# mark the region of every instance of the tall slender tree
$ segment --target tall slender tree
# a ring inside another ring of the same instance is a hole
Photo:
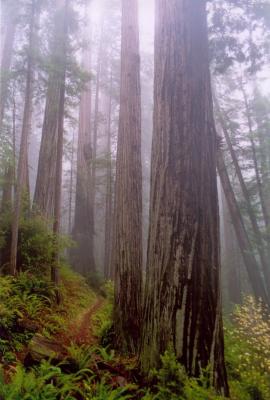
[[[61,215],[61,205],[62,183],[63,152],[64,132],[65,95],[66,91],[67,46],[68,26],[68,14],[69,0],[63,0],[60,8],[59,9],[59,16],[58,22],[62,28],[61,31],[61,39],[59,47],[59,61],[58,65],[59,69],[59,78],[60,88],[57,121],[57,132],[56,155],[56,167],[54,185],[54,195],[53,230],[56,242],[60,233]],[[59,250],[56,246],[53,262],[51,268],[51,279],[57,286],[59,283],[59,267],[60,255]]]
[[[111,71],[109,93],[108,105],[107,118],[107,132],[106,155],[107,159],[106,174],[106,190],[105,213],[105,238],[104,271],[104,275],[106,279],[113,278],[110,269],[110,260],[112,244],[112,170],[111,147],[111,125],[112,103],[112,80],[113,82],[112,69]]]
[[[254,294],[257,300],[262,299],[265,304],[269,304],[269,298],[266,289],[260,270],[258,263],[254,255],[252,245],[248,236],[242,216],[232,187],[225,163],[223,155],[220,150],[219,153],[217,167],[223,189],[236,235],[241,252],[247,271]]]
[[[121,74],[119,126],[117,150],[115,200],[115,227],[114,260],[115,282],[114,322],[117,334],[118,344],[122,347],[134,352],[138,349],[141,325],[142,271],[142,187],[141,154],[141,106],[139,42],[138,21],[138,7],[137,0],[122,0],[122,28],[121,51]]]
[[[217,139],[214,127],[209,68],[206,14],[206,1],[186,0],[156,0],[154,101],[154,120],[152,152],[150,208],[150,218],[145,303],[141,358],[142,369],[148,371],[159,363],[160,355],[171,345],[179,359],[185,366],[189,374],[199,376],[201,369],[211,363],[212,382],[219,391],[228,394],[228,389],[224,359],[224,352],[219,280],[220,268],[218,204],[216,170]]]
[[[4,112],[7,100],[8,83],[9,79],[8,80],[12,56],[15,37],[16,30],[18,23],[19,8],[14,1],[10,1],[9,4],[6,4],[6,17],[7,21],[2,54],[1,57],[1,77],[0,81],[1,89],[0,97],[1,101],[0,108],[0,131],[2,130],[2,126],[3,122]]]
[[[93,195],[92,197],[93,188],[91,164],[92,160],[91,131],[91,101],[92,97],[91,90],[91,82],[88,82],[84,90],[81,95],[80,103],[79,118],[78,144],[77,149],[77,171],[76,190],[75,209],[73,235],[77,245],[73,252],[73,260],[74,264],[79,271],[85,275],[90,272],[95,272],[94,247],[93,249],[94,234]],[[86,10],[85,18],[84,37],[87,44],[83,51],[82,62],[82,68],[89,73],[91,69],[91,50],[90,46],[91,34],[89,23],[89,17]]]
[[[254,233],[254,237],[256,245],[257,250],[260,258],[262,270],[266,283],[267,287],[267,291],[269,291],[270,285],[270,274],[269,261],[267,255],[264,241],[262,233],[260,229],[258,221],[256,215],[252,206],[251,197],[244,178],[243,172],[238,161],[236,153],[232,144],[231,140],[225,119],[224,119],[220,108],[217,100],[215,97],[215,104],[217,112],[218,119],[220,122],[226,143],[228,147],[230,155],[232,159],[236,174],[238,178],[245,202],[249,219]]]
[[[31,5],[31,11],[29,29],[29,41],[27,59],[26,84],[24,106],[23,120],[18,167],[16,190],[16,193],[13,218],[10,257],[10,274],[15,275],[17,271],[17,256],[18,238],[19,222],[21,210],[22,195],[24,187],[24,182],[26,181],[27,167],[28,141],[28,136],[30,131],[31,125],[33,86],[34,62],[33,56],[35,48],[35,40],[36,34],[35,27],[37,15],[39,7],[37,0],[32,0]]]

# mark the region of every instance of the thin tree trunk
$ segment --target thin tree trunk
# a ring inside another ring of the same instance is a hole
[[[62,183],[62,166],[63,156],[64,122],[65,94],[66,86],[65,82],[66,74],[66,60],[68,25],[68,8],[69,0],[65,0],[62,9],[59,10],[60,12],[59,18],[61,18],[61,23],[63,24],[62,43],[60,43],[60,57],[61,63],[59,64],[60,68],[60,93],[58,111],[58,120],[57,125],[58,129],[57,136],[56,161],[56,173],[54,185],[54,201],[53,224],[53,231],[57,245],[57,239],[60,233],[61,221],[61,205]],[[59,250],[56,245],[54,257],[51,268],[51,280],[58,286],[60,278],[59,272],[60,256]]]
[[[18,11],[18,7],[14,8],[12,5],[8,5],[8,18],[3,47],[1,62],[0,96],[1,103],[0,106],[0,135],[2,134],[3,126],[3,122],[8,93],[9,74],[10,70],[12,56],[14,44],[15,35],[17,24]],[[11,206],[12,200],[12,190],[13,182],[15,157],[14,161],[8,166],[4,175],[4,183],[2,199],[1,204],[1,211],[5,210],[7,206]]]
[[[2,56],[1,63],[1,76],[0,85],[1,91],[0,89],[1,94],[0,99],[1,97],[0,114],[0,132],[2,131],[4,114],[7,99],[9,78],[8,77],[10,69],[14,43],[16,29],[17,27],[19,9],[18,6],[10,5],[8,12],[8,19]]]
[[[221,257],[223,273],[225,278],[223,283],[227,283],[226,287],[228,296],[228,300],[230,304],[241,304],[241,290],[240,267],[240,258],[238,242],[235,233],[231,218],[224,193],[224,192],[221,188],[221,207],[223,220],[222,221],[223,230],[221,252]]]
[[[112,173],[111,150],[111,119],[112,97],[112,72],[111,70],[110,85],[109,100],[107,122],[107,145],[106,152],[107,156],[106,177],[106,194],[105,217],[105,248],[104,271],[104,275],[106,279],[111,279],[110,262],[111,251],[112,231]]]
[[[146,371],[159,364],[160,356],[171,346],[189,374],[197,376],[210,364],[212,369],[211,382],[220,392],[228,394],[228,389],[224,357],[224,349],[219,280],[220,270],[219,225],[216,168],[216,157],[217,141],[214,127],[209,67],[206,13],[206,1],[186,0],[156,0],[155,63],[154,90],[154,122],[152,152],[149,237],[147,259],[145,303],[141,358],[142,368]]]
[[[100,79],[102,62],[103,54],[103,27],[102,25],[101,33],[99,51],[97,65],[96,86],[94,110],[94,114],[93,135],[93,146],[92,169],[92,184],[93,186],[92,191],[92,195],[93,213],[95,216],[96,191],[96,174],[97,152],[97,141],[98,137],[99,117],[99,105],[100,83]],[[93,221],[93,229],[95,232],[95,221]]]
[[[23,186],[25,179],[25,175],[26,171],[25,167],[27,159],[28,136],[31,128],[31,115],[33,91],[33,83],[34,65],[33,56],[36,32],[35,31],[35,23],[38,10],[38,6],[36,0],[32,0],[31,13],[28,55],[27,68],[26,83],[25,98],[23,120],[21,139],[20,150],[18,165],[17,181],[15,201],[14,212],[12,226],[11,246],[10,255],[10,273],[15,276],[17,272],[17,254],[18,238],[19,222],[21,210],[22,195],[23,191]]]
[[[115,202],[115,232],[114,255],[115,287],[114,316],[114,323],[118,346],[133,353],[138,351],[141,329],[142,274],[142,176],[141,153],[141,99],[140,76],[139,36],[138,23],[138,7],[137,0],[122,0],[122,24],[121,57],[120,109],[116,169]]]
[[[14,175],[14,169],[12,164],[10,164],[6,169],[3,180],[3,189],[1,203],[1,213],[4,213],[11,208],[12,204],[12,186]]]
[[[72,235],[72,210],[73,192],[73,183],[74,165],[73,167],[74,161],[74,154],[75,136],[75,131],[73,131],[72,146],[71,154],[70,173],[70,178],[69,201],[69,207],[68,226],[68,234],[71,235]]]
[[[260,257],[262,268],[267,286],[267,292],[270,288],[270,277],[269,260],[267,260],[267,256],[265,250],[265,246],[260,229],[258,225],[257,219],[252,207],[249,193],[243,177],[241,169],[238,162],[237,157],[233,148],[227,127],[224,119],[219,105],[217,99],[215,99],[215,105],[218,113],[218,117],[229,151],[232,159],[236,174],[238,178],[245,201],[248,215],[249,217],[254,234],[256,243],[257,244],[256,248]]]
[[[263,300],[265,304],[270,304],[268,296],[260,273],[260,269],[256,259],[254,256],[252,246],[249,239],[234,193],[227,171],[221,150],[219,153],[217,166],[223,189],[229,210],[230,212],[231,218],[236,234],[241,252],[247,271],[249,277],[250,283],[254,292],[255,297]]]
[[[264,196],[262,185],[259,169],[258,164],[256,152],[256,148],[255,144],[254,139],[253,140],[254,134],[252,124],[252,120],[249,107],[247,96],[242,82],[241,82],[240,86],[244,100],[246,114],[248,125],[249,132],[249,136],[251,147],[255,173],[257,186],[258,190],[258,193],[261,205],[264,222],[267,229],[269,228],[270,224],[270,217],[269,217]]]

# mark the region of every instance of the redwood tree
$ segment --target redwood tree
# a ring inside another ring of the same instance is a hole
[[[42,129],[42,134],[35,191],[33,203],[35,208],[42,214],[48,217],[52,217],[54,208],[54,197],[55,199],[54,186],[56,171],[57,146],[58,128],[58,122],[60,99],[62,76],[63,51],[64,29],[64,25],[61,16],[61,12],[63,12],[64,0],[57,0],[55,4],[54,14],[54,30],[51,59],[51,66],[48,81],[45,110]]]
[[[144,318],[141,358],[142,368],[146,371],[158,365],[160,356],[171,345],[178,358],[185,366],[189,374],[199,376],[201,369],[211,364],[212,382],[219,391],[228,394],[228,389],[224,359],[224,350],[219,281],[220,267],[218,202],[217,191],[216,166],[217,141],[214,127],[209,68],[206,14],[206,1],[186,0],[156,0],[155,57],[154,100],[154,121],[152,153],[150,208],[150,219]]]
[[[134,353],[138,346],[140,331],[141,299],[142,238],[142,182],[141,159],[141,111],[140,68],[137,0],[122,0],[122,24],[120,110],[116,168],[115,210],[114,255],[113,269],[115,273],[115,299],[114,318],[116,334],[119,346]]]
[[[75,208],[73,236],[78,246],[72,251],[74,265],[78,271],[84,274],[95,271],[94,248],[93,250],[94,230],[93,199],[92,193],[93,189],[91,164],[92,160],[91,132],[91,84],[89,81],[81,95],[80,103],[79,118],[78,144],[77,151],[77,170],[76,191]],[[89,42],[83,51],[82,62],[82,67],[85,71],[90,72],[91,66],[91,54]],[[85,39],[91,40],[90,30],[87,24],[87,12],[85,18]]]
[[[10,253],[10,274],[15,275],[17,271],[17,256],[18,238],[19,222],[21,210],[22,196],[27,173],[28,138],[31,127],[32,104],[33,90],[33,83],[34,65],[33,54],[35,50],[35,25],[39,6],[37,0],[32,0],[31,5],[31,11],[29,29],[29,41],[27,59],[26,82],[24,106],[22,129],[21,138],[17,177],[14,210],[12,222],[11,248]]]

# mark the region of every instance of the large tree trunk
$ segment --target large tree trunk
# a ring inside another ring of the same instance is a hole
[[[11,249],[10,252],[10,274],[15,275],[17,271],[17,253],[18,239],[19,221],[21,210],[21,206],[24,183],[26,180],[25,176],[27,172],[26,170],[28,147],[28,137],[31,127],[31,114],[32,108],[33,86],[34,63],[33,56],[35,48],[34,43],[36,33],[35,30],[35,23],[38,10],[38,5],[36,0],[32,0],[29,39],[29,43],[27,67],[25,98],[23,119],[20,149],[18,165],[17,182],[15,199],[14,212],[12,224]]]
[[[54,189],[54,185],[56,173],[56,169],[58,122],[61,82],[61,56],[63,36],[63,31],[64,27],[62,22],[60,13],[63,11],[63,0],[57,0],[55,12],[55,28],[54,41],[52,51],[52,68],[49,75],[47,92],[46,97],[46,103],[42,131],[41,147],[40,147],[38,167],[35,192],[33,203],[36,210],[45,216],[52,217],[54,208],[54,200],[55,196]]]
[[[122,29],[120,107],[118,141],[117,149],[115,203],[115,232],[114,255],[115,287],[114,322],[118,344],[124,350],[134,352],[138,349],[141,325],[142,269],[142,177],[141,154],[141,110],[140,67],[138,23],[138,11],[137,0],[122,0]]]
[[[270,304],[268,296],[261,276],[259,266],[255,257],[254,256],[252,246],[249,239],[234,193],[227,171],[221,150],[218,157],[218,171],[225,196],[230,213],[232,222],[235,230],[239,245],[253,291],[256,298],[259,299],[261,298],[266,304]]]
[[[185,366],[189,374],[199,376],[201,369],[211,363],[212,373],[212,382],[219,391],[228,394],[228,389],[224,359],[223,330],[222,324],[219,280],[220,268],[218,199],[217,194],[216,162],[217,142],[214,128],[208,54],[208,46],[206,16],[206,2],[193,0],[156,0],[155,63],[154,92],[154,120],[151,175],[150,216],[144,319],[141,359],[142,368],[146,371],[158,365],[161,355],[171,344],[178,358]]]
[[[85,275],[90,272],[95,272],[94,250],[93,246],[94,238],[94,230],[93,197],[92,195],[93,189],[91,165],[92,159],[91,136],[91,83],[89,82],[86,87],[81,96],[80,104],[78,142],[77,155],[77,173],[76,196],[74,222],[73,236],[78,246],[72,252],[72,257],[74,266],[77,270]],[[84,51],[82,62],[82,68],[89,73],[91,69],[91,57],[90,44]],[[85,38],[89,40],[91,39],[89,28],[85,27]]]

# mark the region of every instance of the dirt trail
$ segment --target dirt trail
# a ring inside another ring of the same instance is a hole
[[[92,345],[96,343],[97,338],[94,336],[93,329],[93,323],[92,319],[95,314],[101,309],[104,303],[104,298],[98,298],[96,302],[89,308],[85,310],[85,312],[81,314],[77,320],[72,322],[70,325],[68,334],[70,343],[72,342],[80,345],[84,344],[88,344]]]

